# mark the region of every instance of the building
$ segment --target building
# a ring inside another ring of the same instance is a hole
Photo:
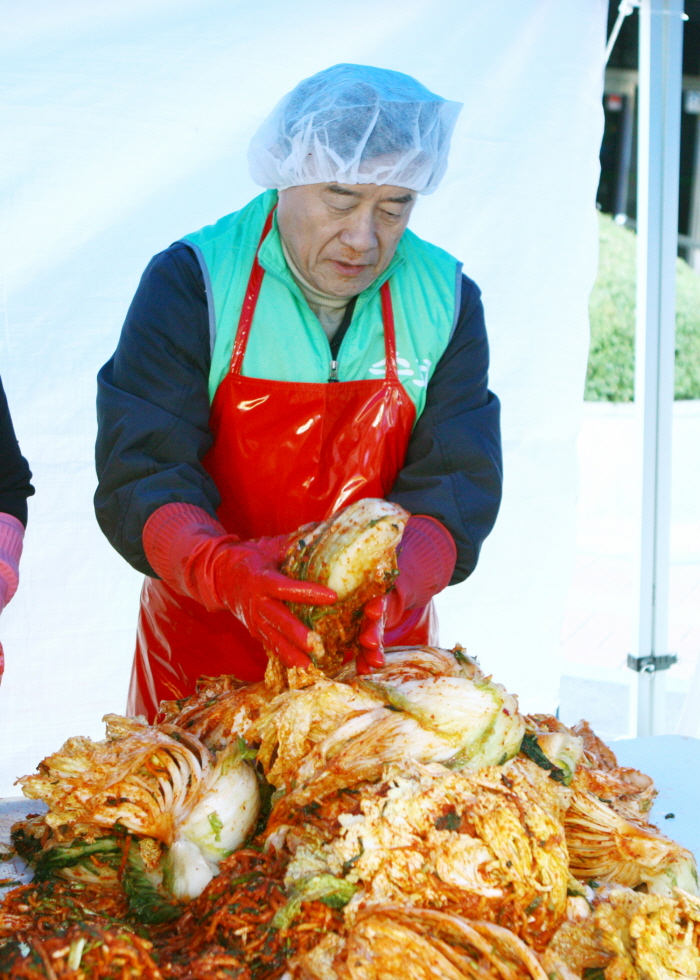
[[[597,198],[598,206],[605,212],[615,215],[618,221],[634,227],[636,216],[636,104],[639,18],[636,11],[625,20],[607,66],[605,78],[605,127],[601,150],[601,176]],[[683,87],[679,187],[679,254],[700,272],[700,0],[685,0],[686,21],[684,26]],[[610,0],[608,31],[612,29],[618,13],[618,0]]]

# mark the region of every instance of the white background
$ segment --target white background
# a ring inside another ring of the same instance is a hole
[[[275,102],[301,79],[342,60],[372,64],[413,74],[438,94],[466,103],[455,133],[450,169],[439,191],[418,201],[413,230],[457,255],[483,290],[492,347],[492,386],[502,398],[506,480],[503,510],[472,581],[446,592],[439,602],[445,643],[460,641],[530,709],[549,710],[556,706],[560,667],[559,635],[573,552],[577,476],[575,452],[588,345],[587,300],[596,266],[595,194],[598,176],[606,1],[593,0],[358,0],[352,5],[331,0],[259,0],[255,4],[218,0],[0,0],[3,105],[0,230],[3,318],[0,327],[0,369],[22,449],[32,465],[37,493],[32,500],[19,592],[0,620],[7,665],[0,696],[0,795],[13,795],[12,782],[74,733],[101,737],[101,715],[124,709],[141,578],[102,539],[92,512],[95,373],[114,349],[126,309],[148,259],[178,237],[244,205],[258,190],[247,175],[245,155],[249,137]]]

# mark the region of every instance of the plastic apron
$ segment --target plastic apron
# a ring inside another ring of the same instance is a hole
[[[416,408],[398,378],[392,304],[388,281],[380,289],[385,340],[386,378],[332,383],[291,383],[245,376],[240,373],[264,273],[256,253],[233,347],[230,370],[217,389],[209,418],[215,443],[202,463],[214,480],[223,500],[217,516],[228,532],[245,539],[291,533],[304,524],[324,520],[341,507],[365,497],[385,497],[390,491],[403,464]],[[198,676],[230,673],[249,683],[263,678],[267,657],[260,642],[229,611],[208,612],[201,604],[172,590],[165,582],[147,577],[143,587],[128,706],[128,714],[143,714],[152,720],[162,699],[177,699],[193,693]],[[436,618],[431,605],[408,612],[400,624],[385,636],[386,645],[437,643]],[[259,243],[265,239],[273,221],[269,214]]]

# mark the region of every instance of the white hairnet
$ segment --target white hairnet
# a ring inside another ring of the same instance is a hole
[[[398,72],[360,65],[340,64],[325,70],[303,81],[277,105],[252,139],[248,155],[250,171],[253,180],[264,187],[282,189],[293,186],[324,182],[389,184],[427,193],[434,191],[445,172],[451,135],[462,104],[445,100],[433,94],[412,77]]]

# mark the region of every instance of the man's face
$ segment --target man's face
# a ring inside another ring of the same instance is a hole
[[[388,267],[407,224],[416,196],[414,191],[392,185],[319,183],[285,189],[280,192],[277,215],[280,233],[293,261],[304,278],[319,291],[338,297],[353,297],[365,289]]]

